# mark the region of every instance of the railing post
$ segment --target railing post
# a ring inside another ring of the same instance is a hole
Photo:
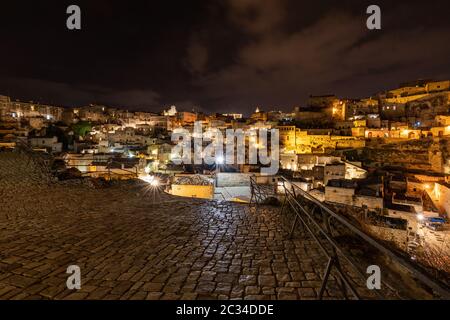
[[[283,202],[281,208],[281,214],[283,214],[287,199],[287,193],[284,179],[283,182],[283,187],[284,195]]]
[[[331,267],[332,269],[334,259],[331,257],[330,257],[327,264],[322,282],[320,290],[318,297],[318,300],[322,300],[324,292],[325,291],[327,282],[331,272]]]

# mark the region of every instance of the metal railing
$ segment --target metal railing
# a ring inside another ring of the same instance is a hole
[[[258,180],[259,176],[251,176],[250,179],[250,183],[251,195],[250,204],[254,204],[256,205],[263,204],[265,200],[276,195],[276,183],[275,185],[267,183],[267,178],[264,179],[265,184],[261,184]]]
[[[450,299],[450,291],[446,284],[441,283],[430,276],[427,272],[411,262],[408,258],[400,255],[366,233],[343,216],[334,212],[318,200],[284,177],[279,177],[278,181],[274,187],[274,194],[280,193],[282,200],[281,211],[282,215],[289,211],[295,215],[288,235],[292,238],[296,230],[300,230],[303,236],[307,232],[320,249],[327,261],[319,293],[317,299],[322,299],[333,269],[337,284],[346,300],[348,297],[348,290],[355,299],[360,299],[361,295],[356,287],[360,286],[352,278],[348,276],[351,271],[363,282],[363,286],[366,286],[366,282],[369,275],[361,267],[361,262],[348,248],[348,243],[339,241],[339,235],[346,234],[359,241],[363,246],[387,257],[389,261],[410,275],[414,280],[431,289],[434,295],[444,299]],[[261,188],[255,179],[251,177],[252,203],[261,204],[268,195],[266,191],[269,188]],[[381,283],[399,296],[397,290],[382,277]],[[381,299],[386,298],[377,290],[370,290]],[[392,273],[394,268],[388,265],[388,270]],[[375,266],[378,263],[370,263]],[[400,280],[401,276],[395,279]]]

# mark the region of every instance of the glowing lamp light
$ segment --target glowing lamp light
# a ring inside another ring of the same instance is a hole
[[[423,214],[419,214],[418,213],[417,218],[419,221],[423,221],[425,218]]]
[[[223,164],[224,163],[224,159],[223,156],[218,156],[216,160],[216,163],[219,164]]]
[[[139,178],[142,180],[148,183],[152,186],[154,187],[159,186],[160,182],[159,181],[155,176],[149,175],[150,176],[146,176]]]

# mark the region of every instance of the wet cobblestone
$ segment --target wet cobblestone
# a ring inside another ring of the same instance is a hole
[[[20,156],[13,154],[0,154],[0,194],[1,198],[0,217],[0,299],[259,299],[311,299],[317,296],[326,262],[312,241],[303,239],[288,239],[281,223],[278,209],[271,207],[251,207],[247,205],[179,198],[161,194],[156,196],[143,191],[141,185],[128,184],[102,189],[94,189],[81,185],[41,184],[31,165],[27,165]],[[75,291],[66,289],[66,267],[77,264],[81,269],[81,290]],[[338,297],[332,283],[325,295],[329,298]]]

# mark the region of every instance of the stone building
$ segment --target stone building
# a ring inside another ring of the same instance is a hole
[[[32,101],[28,102],[23,102],[18,100],[14,101],[9,98],[11,97],[4,96],[0,96],[0,119],[3,121],[9,121],[28,120],[32,118],[41,118],[48,122],[54,122],[61,121],[64,108],[40,103],[36,103]]]
[[[325,188],[325,201],[327,202],[340,204],[355,207],[381,210],[384,206],[380,190],[382,186],[374,186],[368,187],[358,183],[355,181],[340,179],[342,180],[330,180]]]
[[[51,152],[54,153],[58,153],[62,152],[62,146],[63,146],[62,142],[58,142],[58,141],[57,137],[31,137],[33,138],[29,138],[29,142],[33,148],[42,149],[46,149]]]
[[[324,171],[324,185],[326,186],[330,180],[334,180],[345,179],[346,171],[346,166],[343,162],[339,164],[330,164],[325,166]]]
[[[442,152],[440,146],[439,140],[435,140],[431,145],[428,150],[428,154],[429,160],[431,166],[431,170],[435,171],[436,172],[440,172],[440,173],[444,171],[444,161]]]
[[[314,134],[310,135],[308,131],[304,131],[294,126],[279,126],[278,128],[280,135],[280,143],[283,148],[283,153],[308,154],[318,153],[322,154],[339,149],[363,148],[365,145],[365,140],[356,137],[346,136],[336,136],[328,134]]]

